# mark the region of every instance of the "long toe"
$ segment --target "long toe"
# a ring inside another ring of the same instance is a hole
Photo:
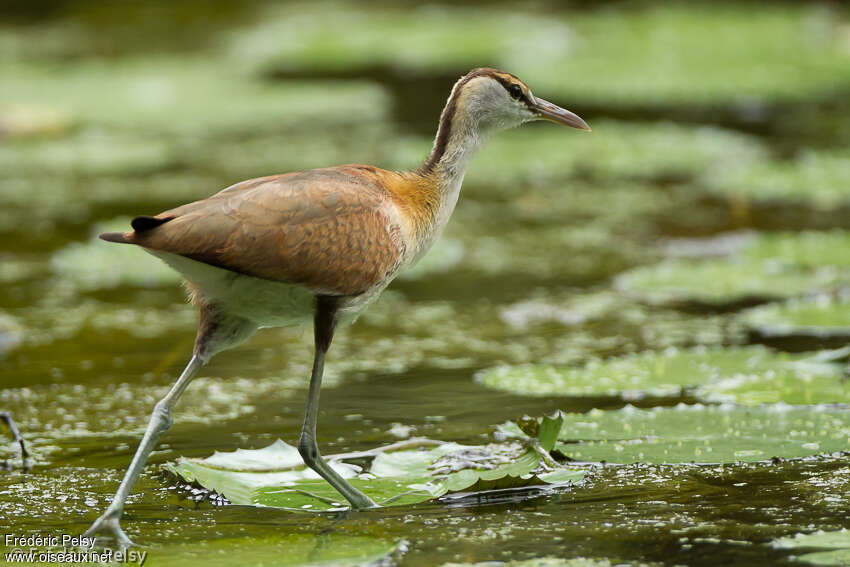
[[[117,546],[124,549],[135,545],[124,532],[120,525],[119,517],[106,513],[99,518],[88,528],[84,534],[87,537],[92,537],[105,532],[109,534]],[[107,535],[108,538],[98,537],[94,545],[102,545],[107,542],[101,540],[110,539]]]

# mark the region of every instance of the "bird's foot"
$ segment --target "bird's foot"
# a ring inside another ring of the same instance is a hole
[[[382,506],[380,505],[364,494],[358,491],[359,492],[349,499],[350,503],[353,510],[361,510],[379,508]]]
[[[124,549],[135,545],[124,532],[120,525],[121,510],[117,510],[107,509],[97,520],[96,519],[84,534],[87,537],[92,537],[102,532],[109,532],[117,545],[121,548]]]

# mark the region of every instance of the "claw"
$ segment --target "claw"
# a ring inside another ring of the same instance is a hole
[[[120,525],[120,512],[116,513],[108,510],[96,520],[92,524],[85,532],[83,536],[90,537],[94,536],[102,531],[110,532],[116,543],[121,549],[125,549],[135,545],[124,532]],[[100,543],[96,540],[95,544]]]

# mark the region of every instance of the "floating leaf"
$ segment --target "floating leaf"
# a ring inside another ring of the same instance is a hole
[[[620,275],[616,280],[616,285],[619,289],[639,296],[648,302],[673,304],[686,303],[702,304],[717,307],[723,307],[791,296],[828,289],[840,282],[850,281],[850,275],[840,274],[833,270],[822,270],[807,272],[794,269],[786,269],[766,263],[749,263],[740,261],[716,260],[697,261],[673,260],[650,266],[638,267]]]
[[[410,70],[453,70],[478,65],[482,61],[495,61],[494,56],[528,48],[519,38],[526,34],[522,30],[533,31],[538,39],[547,38],[549,47],[563,53],[571,34],[568,26],[555,18],[527,15],[517,11],[508,12],[477,7],[423,6],[417,8],[385,6],[382,11],[364,10],[355,2],[304,2],[276,6],[262,17],[263,25],[252,27],[236,38],[233,44],[233,54],[240,64],[253,66],[267,72],[289,72],[308,69],[314,72],[350,71],[379,65],[393,67],[398,66]]]
[[[385,90],[373,83],[348,81],[291,81],[271,83],[247,77],[238,69],[225,65],[213,57],[150,57],[78,62],[67,65],[47,65],[4,63],[0,69],[5,82],[0,97],[0,109],[24,103],[64,112],[82,126],[195,135],[217,133],[252,133],[319,124],[340,125],[380,120],[388,114]]]
[[[715,171],[715,164],[728,164],[761,159],[763,152],[759,142],[747,136],[711,127],[696,128],[666,123],[631,123],[609,120],[593,121],[593,136],[574,135],[546,125],[507,132],[491,140],[472,164],[466,182],[472,186],[479,185],[492,193],[494,186],[513,191],[520,195],[524,193],[523,185],[531,182],[540,185],[578,175],[604,179],[617,178],[646,179],[692,178],[706,170]]]
[[[518,444],[494,444],[481,447],[444,443],[429,449],[383,450],[370,453],[374,458],[367,473],[356,466],[347,463],[342,459],[365,456],[360,454],[327,458],[329,465],[353,485],[384,505],[408,505],[426,501],[453,492],[473,492],[579,481],[584,475],[582,470],[562,468],[538,471],[541,457],[537,451]],[[206,459],[182,459],[175,465],[167,465],[167,469],[187,481],[197,483],[224,496],[233,503],[310,510],[338,509],[346,506],[344,499],[313,471],[305,467],[296,448],[279,440],[270,446],[259,450],[240,450],[230,453],[217,453]],[[436,443],[425,440],[411,440],[403,443],[408,446],[418,443],[432,445]]]
[[[728,406],[680,405],[673,407],[659,407],[644,411],[630,406],[614,411],[593,410],[586,414],[567,414],[555,450],[572,459],[582,461],[606,461],[614,463],[663,463],[670,464],[691,462],[704,463],[756,462],[778,457],[789,459],[825,453],[850,450],[850,412],[815,406],[799,408],[779,405],[754,408]],[[516,432],[515,426],[508,425],[503,428],[507,433]]]
[[[825,289],[850,282],[850,252],[850,231],[831,231],[827,232],[770,233],[739,240],[741,247],[736,255],[728,259],[712,259],[700,261],[679,259],[666,261],[656,265],[639,267],[620,275],[616,281],[617,287],[652,302],[665,303],[697,303],[721,306],[798,295]]]
[[[752,405],[779,402],[798,404],[850,402],[850,384],[844,380],[843,368],[840,364],[806,355],[778,354],[762,347],[722,348],[715,347],[686,350],[669,349],[663,352],[647,352],[604,360],[593,360],[581,367],[559,367],[548,365],[525,365],[500,367],[481,372],[477,378],[486,386],[525,395],[585,397],[614,396],[632,400],[648,397],[674,397],[688,394],[708,402],[724,401]]]
[[[754,340],[765,341],[773,341],[777,339],[787,339],[796,344],[814,344],[839,346],[839,344],[850,343],[850,300],[843,297],[838,299],[825,295],[820,295],[808,300],[794,300],[782,303],[766,305],[747,310],[741,314],[740,318],[748,328]]]
[[[543,16],[503,10],[444,6],[386,9],[376,13],[363,10],[354,2],[316,2],[276,6],[264,15],[262,26],[253,26],[235,39],[233,51],[240,63],[271,72],[335,72],[377,67],[417,72],[471,68],[486,60],[505,69],[519,69],[537,94],[553,93],[568,100],[585,99],[598,104],[721,103],[744,103],[765,98],[802,98],[835,91],[837,85],[850,80],[844,45],[841,12],[810,6],[688,5],[667,4],[638,9],[583,12],[574,10],[561,16],[550,11]],[[760,49],[752,49],[753,38],[758,38]],[[534,36],[533,44],[521,39]]]
[[[845,566],[850,564],[850,530],[844,529],[830,532],[821,530],[806,534],[798,534],[792,537],[781,538],[773,541],[772,546],[779,549],[804,550],[817,549],[829,551],[808,552],[795,556],[796,561],[811,565],[838,566]]]
[[[722,103],[737,103],[742,106],[766,99],[798,99],[833,92],[837,84],[846,84],[850,77],[843,37],[843,13],[799,4],[793,7],[778,5],[747,6],[735,3],[687,4],[663,3],[636,10],[615,10],[570,15],[568,20],[579,39],[569,45],[569,53],[516,53],[523,64],[523,77],[538,92],[554,91],[572,101],[579,97],[599,104]],[[758,49],[753,49],[754,40],[758,42]]]
[[[850,265],[850,232],[841,230],[826,231],[782,232],[761,234],[744,246],[742,253],[748,259],[755,262],[764,261],[802,268],[843,267]]]
[[[751,199],[759,201],[780,201],[810,204],[822,209],[830,209],[850,202],[850,187],[847,182],[850,177],[850,152],[844,150],[838,151],[808,150],[792,160],[755,160],[707,172],[703,182],[715,192],[737,199]]]

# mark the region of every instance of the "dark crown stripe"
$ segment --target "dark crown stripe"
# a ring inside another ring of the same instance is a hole
[[[434,146],[428,157],[421,167],[420,172],[424,174],[430,173],[439,162],[445,152],[451,136],[452,123],[456,113],[458,100],[463,87],[472,79],[483,76],[488,76],[498,81],[507,89],[512,82],[501,75],[500,72],[492,68],[476,68],[456,82],[453,88],[448,101],[442,113]]]

